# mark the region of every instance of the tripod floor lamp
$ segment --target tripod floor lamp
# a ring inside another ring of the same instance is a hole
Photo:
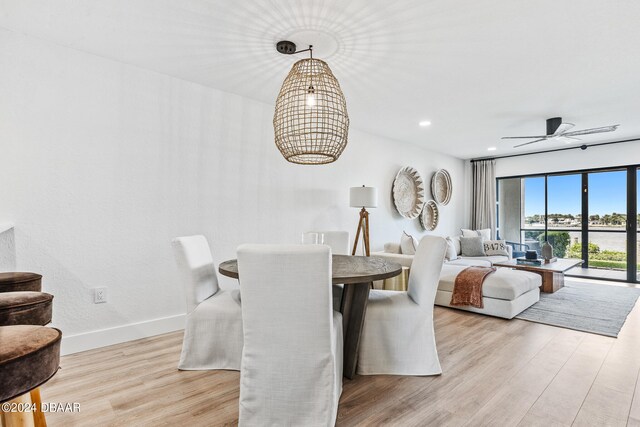
[[[366,256],[370,256],[369,218],[369,214],[366,208],[373,208],[377,207],[377,189],[374,187],[367,187],[363,185],[362,187],[350,187],[350,207],[361,208],[358,226],[355,237],[352,253],[352,255],[355,255],[359,240],[362,233],[363,243]]]

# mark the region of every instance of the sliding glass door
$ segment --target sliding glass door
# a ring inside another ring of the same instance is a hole
[[[594,170],[504,178],[498,178],[498,234],[500,238],[522,244],[539,252],[542,243],[547,239],[554,249],[554,256],[561,258],[578,258],[584,261],[582,268],[574,268],[569,274],[612,280],[631,281],[640,281],[640,191],[640,166],[631,166],[622,168]]]
[[[626,280],[627,262],[627,170],[622,170],[614,171],[596,172],[587,174],[588,184],[588,209],[589,215],[587,223],[588,243],[586,250],[581,253],[586,262],[584,266],[588,271],[590,276],[612,279]]]
[[[568,174],[566,175],[550,175],[547,179],[547,203],[548,217],[546,238],[553,247],[554,256],[560,258],[574,257],[567,253],[571,248],[581,244],[582,240],[582,174]]]

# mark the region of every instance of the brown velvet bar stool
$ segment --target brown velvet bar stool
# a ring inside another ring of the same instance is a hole
[[[36,292],[41,292],[41,287],[42,275],[36,273],[26,272],[4,272],[0,274],[0,293],[5,292],[29,291]]]
[[[43,326],[51,322],[52,318],[52,309],[53,295],[47,293],[39,292],[24,291],[22,292],[6,292],[0,293],[0,326],[23,325],[38,325]]]
[[[58,371],[60,359],[60,346],[62,334],[58,329],[32,325],[17,325],[15,326],[0,326],[0,390],[0,403],[7,402],[9,411],[4,410],[7,405],[2,405],[0,412],[0,420],[3,427],[25,426],[46,427],[45,415],[40,409],[41,404],[39,386],[48,381]],[[35,410],[32,411],[32,403]]]

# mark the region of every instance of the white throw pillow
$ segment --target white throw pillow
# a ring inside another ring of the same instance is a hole
[[[418,244],[417,240],[410,235],[403,231],[401,238],[401,253],[408,255],[415,255]]]
[[[507,245],[505,240],[487,240],[483,242],[485,254],[488,256],[501,255],[505,256],[509,256]]]
[[[488,228],[487,229],[475,230],[465,229],[461,229],[462,235],[464,237],[471,237],[480,236],[485,240],[490,240],[491,238],[491,230],[492,229]]]
[[[456,247],[453,240],[449,237],[446,238],[447,245],[447,249],[445,257],[448,261],[455,260],[458,258],[458,253]],[[459,243],[459,238],[458,241]]]
[[[456,251],[456,255],[459,256],[461,255],[461,242],[460,240],[461,236],[459,235],[457,236],[449,237],[453,243]]]

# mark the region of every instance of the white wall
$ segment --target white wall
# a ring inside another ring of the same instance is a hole
[[[216,262],[235,257],[235,248],[243,242],[298,242],[302,231],[312,229],[344,229],[354,233],[359,211],[348,207],[348,187],[364,184],[379,187],[380,207],[371,211],[373,249],[380,249],[385,241],[397,241],[403,229],[420,236],[418,221],[402,220],[392,207],[391,186],[396,171],[407,164],[416,167],[428,179],[437,168],[449,169],[455,186],[451,203],[442,209],[438,234],[451,234],[466,225],[468,206],[465,195],[466,171],[462,160],[351,129],[349,146],[337,163],[325,166],[302,166],[286,163],[273,143],[272,106],[45,42],[0,29],[0,184],[0,221],[15,222],[15,262],[17,269],[43,273],[45,291],[54,294],[54,323],[68,336],[77,336],[71,351],[179,327],[185,309],[181,285],[177,280],[169,241],[175,236],[202,233],[209,238]],[[92,304],[92,288],[108,286],[108,304]],[[97,335],[85,334],[107,328],[117,328]],[[165,318],[151,327],[148,322]]]
[[[504,177],[540,173],[567,171],[595,168],[640,164],[640,141],[617,144],[589,147],[585,150],[579,149],[500,159],[496,159],[496,177]]]

